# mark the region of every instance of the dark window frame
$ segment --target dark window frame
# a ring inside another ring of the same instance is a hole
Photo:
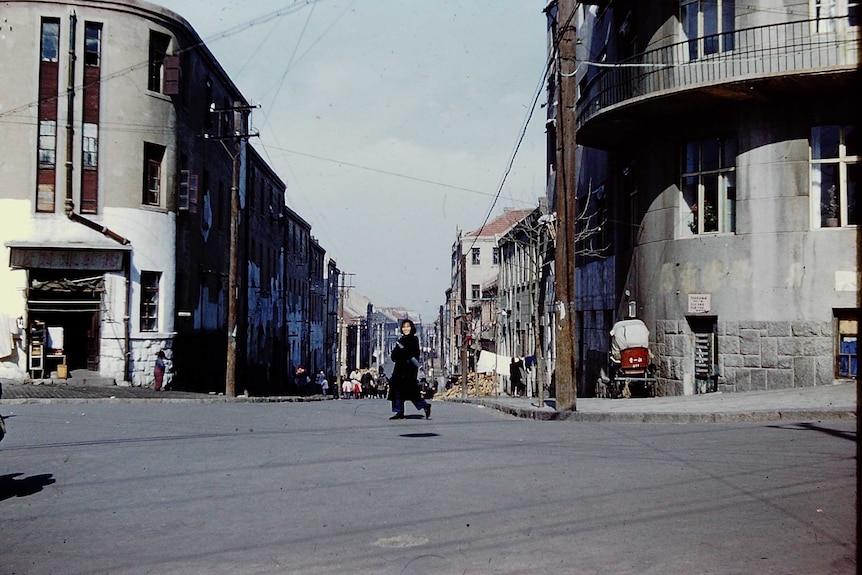
[[[42,62],[53,62],[55,63],[59,61],[60,43],[60,20],[53,18],[43,18],[41,24],[41,37],[40,58]]]
[[[164,87],[164,60],[167,55],[171,40],[170,36],[151,30],[150,32],[148,70],[148,90],[159,93],[163,93]]]
[[[139,313],[140,329],[141,332],[158,332],[159,322],[159,303],[160,295],[159,286],[161,278],[161,272],[149,271],[141,271],[140,283],[141,289],[140,309]]]
[[[160,206],[162,198],[163,177],[162,164],[164,159],[165,147],[147,142],[144,145],[143,180],[143,187],[142,204],[152,206]]]
[[[101,47],[102,27],[101,23],[87,21],[85,25],[84,60],[84,65],[88,67],[99,67],[101,62]]]

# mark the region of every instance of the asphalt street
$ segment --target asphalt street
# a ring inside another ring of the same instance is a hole
[[[855,573],[856,421],[852,419],[675,424],[568,421],[563,424],[513,416],[479,405],[436,401],[430,421],[410,409],[406,420],[390,422],[388,404],[382,399],[280,403],[172,401],[4,402],[0,406],[10,433],[0,445],[0,571],[3,575],[352,573],[367,574],[433,573],[726,574]]]

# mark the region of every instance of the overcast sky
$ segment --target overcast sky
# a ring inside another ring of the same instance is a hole
[[[314,235],[343,272],[354,274],[351,282],[378,307],[402,306],[421,313],[423,321],[433,321],[449,286],[451,249],[459,227],[468,232],[481,226],[492,207],[542,81],[546,58],[545,0],[241,0],[157,0],[190,22],[246,98],[262,107],[254,112],[253,123],[261,136],[251,142],[287,184],[287,204],[311,224]],[[491,217],[500,214],[504,208],[532,208],[544,191],[545,155],[543,91]]]

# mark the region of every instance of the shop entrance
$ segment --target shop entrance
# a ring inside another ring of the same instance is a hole
[[[104,276],[85,275],[69,270],[31,270],[27,292],[28,324],[30,332],[30,365],[43,363],[45,372],[49,373],[57,369],[57,365],[62,364],[70,371],[76,369],[99,371],[101,306],[104,289]],[[41,363],[33,356],[41,353],[44,357]]]

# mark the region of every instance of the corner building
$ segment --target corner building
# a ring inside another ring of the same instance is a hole
[[[266,213],[253,232],[239,230],[237,393],[255,384],[262,392],[279,383],[290,367],[282,348],[287,338],[283,297],[285,185],[236,132],[247,129],[230,109],[249,105],[189,24],[174,12],[146,2],[71,1],[67,2],[4,1],[0,34],[0,71],[5,80],[0,95],[0,238],[10,265],[0,267],[0,321],[10,326],[11,350],[0,345],[0,377],[23,379],[48,375],[61,362],[71,371],[85,369],[101,377],[143,386],[150,383],[156,352],[166,350],[173,387],[199,391],[224,391],[226,358],[231,195],[235,176],[240,200],[240,226],[248,226],[249,211]],[[44,342],[47,350],[33,349],[43,325],[63,342]],[[271,314],[249,313],[249,292],[256,310],[269,309]],[[253,383],[244,379],[246,372],[255,374]],[[260,366],[248,366],[249,355]],[[235,175],[233,156],[239,156]]]
[[[859,69],[859,3],[853,0],[741,1],[728,0],[617,0],[576,3],[559,1],[548,8],[553,28],[572,14],[578,30],[575,65],[564,62],[560,83],[577,82],[577,197],[608,223],[589,245],[575,247],[580,254],[604,250],[601,256],[576,257],[576,343],[580,354],[579,394],[591,395],[606,363],[609,331],[614,322],[633,314],[647,322],[658,370],[660,395],[776,389],[827,384],[857,375],[859,224],[858,183],[860,160],[858,123]],[[551,81],[551,100],[558,85]]]

